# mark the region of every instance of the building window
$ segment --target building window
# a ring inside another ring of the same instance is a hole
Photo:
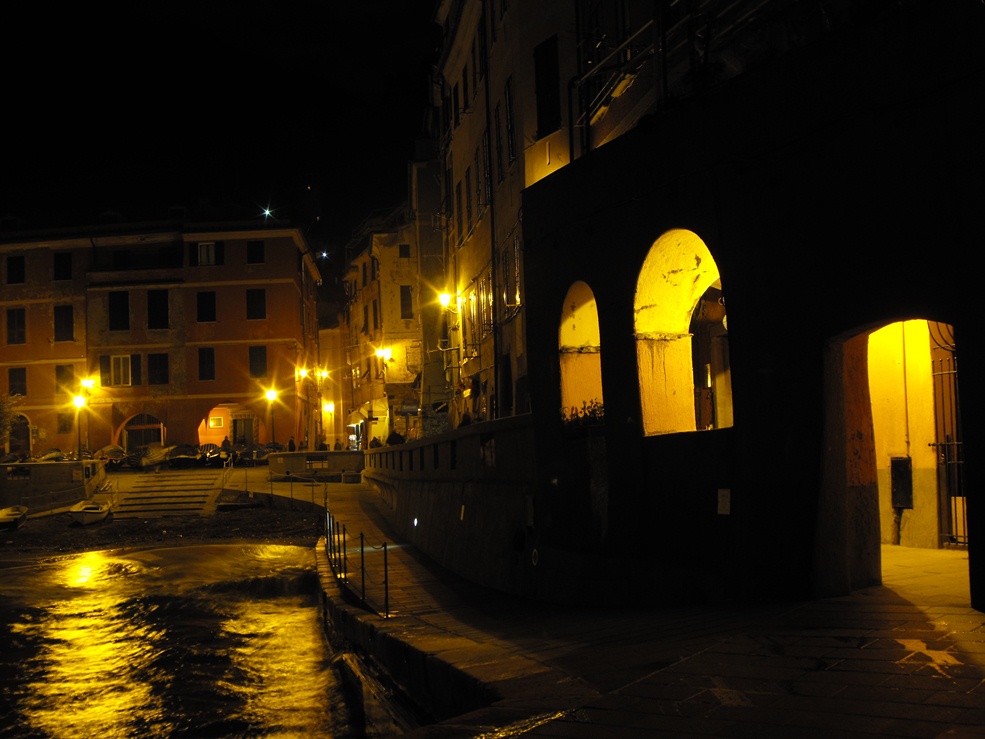
[[[7,271],[6,278],[7,284],[21,284],[26,282],[25,256],[21,255],[15,256],[8,256],[6,261],[7,267]]]
[[[402,243],[398,245],[398,254],[399,258],[411,258],[411,245],[406,243]]]
[[[453,108],[453,118],[454,126],[457,127],[460,125],[461,117],[461,111],[459,87],[458,83],[456,83],[453,88],[452,98]]]
[[[254,378],[265,378],[267,375],[267,352],[265,346],[251,346],[249,349],[249,360],[250,376]]]
[[[469,88],[470,81],[468,64],[463,66],[462,79],[462,102],[465,109],[468,108],[470,99]]]
[[[74,310],[72,305],[61,305],[53,307],[54,341],[58,342],[65,341],[74,341]]]
[[[247,243],[247,253],[246,260],[248,264],[260,264],[265,262],[265,242],[262,240],[249,240]]]
[[[505,88],[506,114],[506,136],[509,159],[510,163],[515,162],[517,155],[517,150],[515,126],[515,104],[513,92],[513,84],[512,77],[508,77]]]
[[[27,377],[26,368],[8,368],[8,377],[9,395],[14,396],[18,395],[23,396],[27,396]]]
[[[536,135],[538,139],[558,130],[561,125],[561,102],[557,36],[552,36],[538,45],[534,51],[537,128]]]
[[[189,245],[189,258],[190,266],[219,266],[224,264],[224,243],[220,241],[216,242],[203,242],[193,243]]]
[[[74,394],[76,391],[75,374],[73,365],[55,365],[56,394]]]
[[[400,303],[401,319],[414,319],[413,303],[412,286],[408,285],[400,285]]]
[[[213,429],[220,429],[224,427],[224,416],[210,416],[208,420],[208,428]]]
[[[520,237],[515,235],[511,247],[503,252],[503,292],[504,304],[508,307],[513,307],[521,305],[521,296],[520,292],[521,282],[520,276],[521,270]]]
[[[463,218],[463,207],[462,184],[460,180],[456,185],[455,193],[456,219],[456,224],[458,231],[458,240],[460,244],[463,239],[465,234],[465,230]]]
[[[370,258],[370,278],[371,282],[375,282],[378,278],[379,268],[379,261],[375,256]]]
[[[11,308],[6,310],[7,326],[7,333],[6,331],[7,344],[13,345],[26,343],[26,309],[22,308]]]
[[[197,292],[197,322],[216,322],[216,294],[212,291],[206,292]]]
[[[57,433],[62,434],[69,434],[73,429],[73,423],[77,414],[73,413],[65,413],[61,412],[57,414],[56,423]]]
[[[479,327],[478,304],[475,289],[469,292],[467,304],[468,330],[469,345],[474,348],[478,346],[480,337],[479,332]]]
[[[367,263],[363,262],[361,265],[362,287],[366,287],[368,283],[367,272]]]
[[[141,354],[131,355],[103,355],[99,356],[100,382],[103,386],[136,386],[141,384]]]
[[[130,330],[130,322],[129,293],[126,291],[117,291],[108,293],[109,325],[109,331]]]
[[[479,283],[479,319],[481,323],[481,335],[484,336],[492,331],[493,323],[493,304],[492,281],[488,274],[480,278]]]
[[[169,329],[169,309],[168,290],[164,289],[149,290],[147,295],[148,303],[148,329]]]
[[[119,355],[110,357],[111,362],[110,383],[113,386],[127,386],[131,385],[131,355]]]
[[[495,105],[494,119],[496,154],[497,181],[502,182],[505,176],[503,153],[503,140],[500,104]]]
[[[72,252],[57,252],[53,254],[53,280],[72,280]]]
[[[482,211],[484,204],[482,189],[482,171],[481,144],[475,148],[474,158],[475,186],[476,221],[478,218],[478,214]]]
[[[471,231],[473,224],[473,213],[472,170],[470,166],[466,168],[464,185],[465,191],[465,199],[466,221],[468,231]]]
[[[147,355],[148,367],[148,385],[166,385],[170,383],[169,372],[169,355],[166,353],[151,353]]]
[[[378,301],[374,299],[372,303],[372,307],[373,329],[375,330],[379,328],[379,314]]]
[[[215,380],[215,352],[214,348],[199,348],[198,353],[198,379],[201,381],[208,381]]]
[[[471,46],[472,76],[473,95],[477,95],[478,91],[479,71],[479,66],[477,50],[477,39],[473,38]]]
[[[369,325],[369,305],[363,305],[363,323],[362,332],[365,334],[369,333],[370,326]]]
[[[484,202],[487,204],[491,202],[491,163],[490,140],[489,130],[487,127],[483,132],[482,149],[483,167],[482,165],[483,174]]]
[[[248,289],[246,292],[246,318],[250,320],[261,319],[266,319],[265,289]]]

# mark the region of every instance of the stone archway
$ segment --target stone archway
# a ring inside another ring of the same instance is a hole
[[[634,301],[634,323],[643,428],[645,436],[732,426],[731,384],[727,346],[727,332],[721,281],[717,266],[705,243],[694,232],[678,229],[667,232],[652,245],[640,271]]]
[[[815,591],[818,596],[842,595],[857,589],[881,583],[881,546],[885,544],[930,548],[941,547],[942,496],[948,493],[940,485],[937,446],[937,408],[934,387],[930,325],[927,320],[909,320],[868,328],[830,340],[824,352],[824,451],[815,550]]]

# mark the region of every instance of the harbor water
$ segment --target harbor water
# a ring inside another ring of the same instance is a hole
[[[88,552],[0,569],[0,737],[72,739],[86,737],[341,737],[351,735],[342,684],[334,667],[320,612],[313,551],[303,547],[240,544],[197,546],[116,553]]]

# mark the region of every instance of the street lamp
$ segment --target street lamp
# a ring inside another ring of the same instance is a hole
[[[81,442],[81,410],[87,406],[87,400],[84,395],[80,394],[73,397],[73,403],[77,409],[76,414],[77,436],[77,455],[80,460],[82,455]]]
[[[271,423],[271,442],[276,443],[274,412],[274,402],[276,401],[278,393],[273,389],[269,389],[265,392],[265,396],[268,402],[268,405]]]

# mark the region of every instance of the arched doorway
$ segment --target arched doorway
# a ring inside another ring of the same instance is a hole
[[[563,306],[559,332],[560,372],[562,416],[568,420],[602,415],[604,405],[601,370],[601,344],[596,299],[591,289],[585,282],[577,281],[569,288]]]
[[[679,229],[667,232],[652,245],[640,271],[634,302],[634,321],[643,428],[646,435],[729,427],[732,423],[731,385],[724,295],[717,265],[704,242],[693,232]]]
[[[125,450],[130,451],[136,448],[153,444],[164,444],[166,440],[166,428],[160,420],[149,414],[137,414],[129,419],[122,430],[121,437],[121,445]]]

